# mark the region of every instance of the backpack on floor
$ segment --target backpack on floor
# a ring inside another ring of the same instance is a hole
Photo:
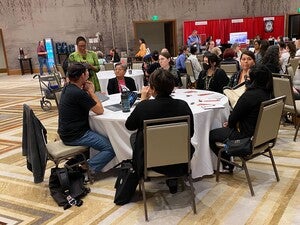
[[[79,167],[74,167],[70,169],[68,168],[51,168],[51,174],[49,180],[49,187],[51,195],[56,202],[57,202],[58,206],[62,206],[66,209],[70,208],[72,205],[81,206],[84,202],[80,199],[85,196],[90,192],[89,188],[85,187],[84,180],[84,174],[81,172]]]

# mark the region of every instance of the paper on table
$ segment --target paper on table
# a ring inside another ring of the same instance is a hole
[[[201,104],[202,108],[207,109],[217,109],[226,108],[224,106],[219,104],[212,105],[206,104],[208,105],[202,105]]]
[[[199,102],[218,102],[219,100],[220,99],[215,99],[211,98],[209,99],[199,99]]]

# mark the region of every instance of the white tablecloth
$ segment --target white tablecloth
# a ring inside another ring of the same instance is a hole
[[[200,90],[177,89],[172,95],[175,98],[184,100],[189,104],[194,116],[194,134],[191,140],[195,150],[191,165],[192,165],[192,177],[195,178],[213,174],[213,170],[215,167],[215,156],[211,151],[209,145],[209,131],[215,128],[221,127],[224,121],[226,121],[229,115],[229,106],[227,97],[221,94],[213,92]],[[107,109],[106,108],[103,115],[96,115],[92,113],[89,118],[91,129],[100,133],[108,137],[116,153],[116,161],[118,162],[132,157],[132,150],[130,144],[129,138],[133,131],[128,131],[125,126],[125,122],[130,113],[124,113],[121,111],[113,112]],[[110,95],[110,99],[102,104],[105,106],[121,102],[120,101],[120,94]]]
[[[97,74],[97,76],[99,80],[101,91],[107,93],[107,90],[108,80],[115,77],[115,75],[114,70],[109,70],[105,71],[99,71]],[[141,70],[132,70],[132,74],[129,74],[129,70],[127,69],[125,76],[133,78],[135,82],[137,90],[140,91],[143,85],[143,71]]]

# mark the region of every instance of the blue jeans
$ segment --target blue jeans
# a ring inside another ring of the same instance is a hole
[[[39,67],[40,75],[43,75],[43,65],[46,65],[48,73],[50,74],[51,72],[51,70],[49,66],[47,58],[39,56],[38,55]]]
[[[114,158],[115,154],[115,153],[110,142],[108,138],[107,138],[102,135],[90,130],[88,130],[82,137],[78,139],[71,142],[63,142],[67,145],[71,145],[76,146],[76,145],[85,146],[91,147],[99,152],[94,156],[88,160],[89,168],[90,166],[91,172],[92,172],[96,173],[101,171],[104,166]]]

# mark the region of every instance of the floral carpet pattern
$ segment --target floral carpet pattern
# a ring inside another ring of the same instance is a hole
[[[250,193],[245,176],[244,171],[234,171],[233,175],[222,175],[219,184],[215,180],[214,174],[194,181],[196,198],[197,214],[193,214],[190,203],[188,190],[171,195],[164,181],[147,182],[146,186],[148,201],[149,222],[145,222],[143,203],[138,192],[132,203],[122,206],[117,206],[113,203],[115,174],[102,173],[93,185],[89,185],[91,192],[83,199],[84,203],[81,207],[73,206],[66,210],[58,206],[51,197],[48,185],[50,170],[53,164],[48,162],[44,182],[37,184],[33,183],[33,176],[26,166],[26,160],[22,155],[22,107],[25,102],[30,106],[48,130],[48,141],[54,141],[57,137],[57,106],[52,99],[52,109],[48,111],[43,111],[40,106],[41,94],[38,80],[32,78],[32,75],[16,76],[0,75],[0,224],[119,224],[217,224],[256,224],[300,224],[300,135],[295,143],[292,139],[295,131],[293,125],[281,125],[278,140],[273,152],[280,178],[280,182],[277,182],[269,159],[261,157],[248,163],[249,171],[255,193],[253,198]]]

